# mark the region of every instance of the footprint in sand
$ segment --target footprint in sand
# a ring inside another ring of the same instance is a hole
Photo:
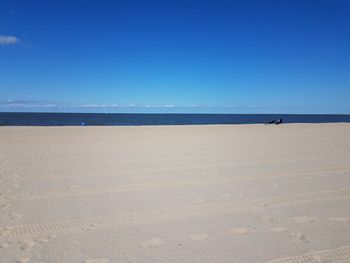
[[[298,182],[294,179],[292,179],[288,181],[289,183],[294,185],[295,184]]]
[[[46,243],[50,241],[52,239],[56,238],[57,236],[53,234],[54,235],[51,235],[44,237],[36,239],[34,239],[35,242],[40,243]]]
[[[275,188],[278,188],[279,186],[279,184],[277,183],[272,183],[271,186]]]
[[[90,231],[96,229],[99,225],[95,223],[92,223],[86,226],[83,226],[81,229],[85,231]]]
[[[192,235],[191,234],[190,239],[197,241],[201,241],[206,240],[210,237],[208,236],[210,235],[206,234],[202,233],[204,234],[198,234]]]
[[[299,224],[310,223],[314,223],[315,221],[312,217],[306,216],[299,216],[297,217],[293,217],[294,221]]]
[[[279,233],[287,231],[288,228],[286,227],[280,226],[282,227],[275,227],[269,228],[270,231],[275,232],[281,232]]]
[[[93,259],[87,259],[82,262],[84,263],[108,263],[109,261],[109,259],[105,258],[97,258]]]
[[[12,220],[19,219],[23,216],[21,214],[15,213],[11,213],[9,216],[9,218]]]
[[[270,205],[268,203],[264,202],[257,202],[256,204],[255,202],[255,207],[259,209],[268,207]]]
[[[1,210],[5,210],[9,208],[11,205],[10,204],[6,204],[2,206],[1,209]]]
[[[224,194],[223,194],[219,197],[222,199],[228,199],[233,195],[230,193],[226,193]]]
[[[270,216],[265,215],[261,217],[262,221],[269,222],[270,223],[274,221],[274,219]]]
[[[230,230],[229,231],[230,234],[237,235],[246,235],[250,233],[250,229],[249,228],[241,227],[237,227],[239,228],[234,228]]]
[[[350,219],[345,217],[330,217],[329,220],[333,222],[340,223],[350,223]]]
[[[0,248],[9,248],[10,246],[10,244],[8,243],[2,243],[4,244],[0,244]]]
[[[45,243],[49,242],[49,239],[47,238],[40,238],[34,241],[37,241],[35,242],[41,243]]]
[[[307,243],[308,241],[304,233],[298,232],[294,233],[290,233],[289,235],[289,238],[296,241],[301,241]]]
[[[204,202],[204,199],[199,197],[197,198],[195,198],[192,202],[192,204],[200,204]]]
[[[23,241],[20,243],[20,248],[24,250],[28,249],[32,247],[36,244],[36,242],[27,240]]]
[[[6,236],[11,233],[11,231],[13,228],[13,226],[7,226],[9,227],[4,227],[0,228],[0,237],[2,236]]]
[[[140,245],[144,248],[146,248],[159,247],[163,245],[164,243],[162,239],[158,238],[152,238],[154,239],[147,240]]]

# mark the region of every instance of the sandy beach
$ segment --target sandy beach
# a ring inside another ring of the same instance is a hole
[[[267,262],[271,263],[336,262],[350,262],[350,124],[331,124],[241,125],[185,126],[102,127],[0,127],[0,262],[65,262],[69,263],[154,262]]]

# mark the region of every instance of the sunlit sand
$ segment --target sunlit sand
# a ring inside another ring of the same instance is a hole
[[[240,125],[194,126],[98,127],[0,127],[0,262],[84,262],[88,263],[135,262],[260,262],[280,263],[309,262],[350,262],[350,124],[334,124]]]

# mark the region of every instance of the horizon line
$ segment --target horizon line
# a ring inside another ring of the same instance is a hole
[[[140,112],[52,112],[38,111],[34,112],[12,111],[0,111],[0,114],[6,113],[33,114],[87,114],[98,114],[102,115],[111,114],[116,114],[147,115],[350,115],[350,113],[198,113],[194,112],[184,113],[159,112],[150,113]]]

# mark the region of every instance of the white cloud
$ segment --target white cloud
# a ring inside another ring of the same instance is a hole
[[[0,45],[4,45],[2,46],[9,45],[14,45],[20,42],[20,39],[16,37],[12,36],[0,35]]]
[[[8,100],[6,101],[0,101],[0,107],[9,108],[36,108],[40,107],[45,108],[50,108],[66,106],[67,105],[62,104],[58,104],[49,102],[41,101],[21,100]]]
[[[189,105],[160,104],[148,104],[144,105],[140,104],[139,105],[135,104],[128,104],[124,105],[118,104],[72,104],[60,103],[48,101],[24,100],[9,100],[5,101],[0,101],[0,107],[13,108],[39,108],[37,107],[46,108],[51,108],[55,107],[66,108],[142,108],[164,108],[166,109],[171,108],[175,108],[179,109],[184,108],[197,108],[208,109],[212,108],[223,109],[251,109],[260,108],[262,107],[257,105],[239,106],[228,106],[206,105],[197,105],[193,104]]]
[[[193,104],[187,105],[165,104],[96,104],[92,103],[82,104],[74,104],[51,101],[23,100],[0,100],[0,111],[27,111],[66,112],[104,112],[117,113],[141,113],[139,112],[148,113],[247,113],[266,112],[270,112],[270,108],[265,106],[253,105],[233,105],[229,106],[207,105],[199,105]],[[280,109],[281,112],[284,109]]]

